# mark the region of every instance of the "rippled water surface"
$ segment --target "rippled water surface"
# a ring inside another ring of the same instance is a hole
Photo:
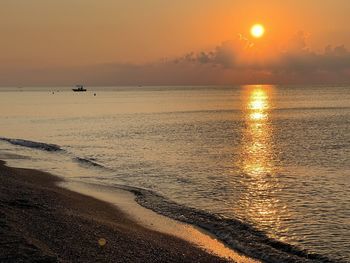
[[[269,236],[330,257],[350,261],[350,87],[308,86],[244,86],[240,87],[189,87],[95,88],[86,93],[75,93],[63,88],[0,89],[0,137],[23,139],[56,144],[69,153],[102,165],[110,169],[105,171],[92,169],[80,170],[62,154],[45,153],[0,142],[0,154],[18,153],[28,156],[29,160],[20,159],[19,163],[39,167],[69,176],[111,185],[122,184],[150,189],[178,203],[249,223]]]

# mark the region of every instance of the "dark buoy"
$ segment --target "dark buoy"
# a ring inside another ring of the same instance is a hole
[[[94,96],[96,96],[96,93],[94,93]]]

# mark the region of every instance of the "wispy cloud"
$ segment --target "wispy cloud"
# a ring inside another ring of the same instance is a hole
[[[344,45],[332,46],[328,45],[321,51],[312,50],[308,45],[307,36],[304,32],[299,32],[284,45],[276,46],[262,46],[256,45],[240,34],[233,40],[224,42],[211,50],[206,50],[195,52],[190,52],[176,58],[169,58],[146,64],[127,64],[115,63],[95,65],[83,67],[53,69],[49,68],[37,69],[20,69],[15,72],[18,77],[14,80],[13,73],[9,68],[7,75],[6,68],[2,69],[3,74],[0,75],[0,85],[71,85],[77,82],[90,85],[153,85],[222,84],[267,83],[339,83],[350,82],[350,52]]]

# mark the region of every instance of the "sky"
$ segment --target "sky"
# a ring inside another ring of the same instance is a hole
[[[69,85],[80,83],[99,86],[110,85],[215,85],[238,84],[265,84],[348,83],[350,79],[350,29],[348,25],[350,5],[349,0],[268,0],[180,0],[174,1],[154,0],[0,0],[0,86]],[[254,23],[262,23],[267,31],[261,39],[253,39],[249,32]]]

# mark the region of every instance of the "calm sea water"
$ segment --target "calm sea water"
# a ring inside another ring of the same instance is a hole
[[[0,141],[0,157],[9,159],[19,165],[44,169],[71,178],[109,185],[122,184],[150,189],[182,205],[196,208],[228,218],[239,219],[266,233],[270,237],[336,259],[350,260],[350,87],[328,86],[244,86],[240,87],[145,87],[91,88],[87,93],[74,93],[66,88],[0,88],[0,137],[21,139],[56,144],[65,150],[65,154],[38,150],[10,144],[5,141]],[[77,162],[74,156],[100,164],[110,170],[88,167],[88,163]],[[22,154],[28,158],[20,160],[12,154]]]

